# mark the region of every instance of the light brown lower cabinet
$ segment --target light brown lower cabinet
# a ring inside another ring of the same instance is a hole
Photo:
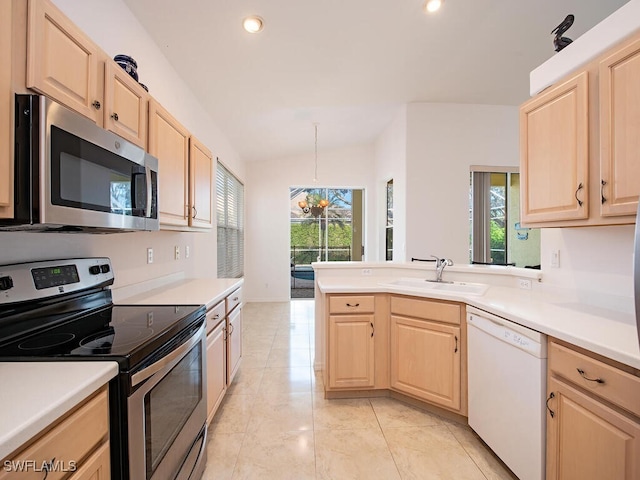
[[[329,320],[329,388],[373,388],[375,381],[375,361],[374,352],[375,345],[374,314],[357,314],[353,315],[330,315]]]
[[[549,410],[547,417],[547,480],[637,480],[640,476],[640,424],[627,416],[611,408],[606,404],[555,378],[550,378],[548,382],[549,396],[554,395],[547,403]]]
[[[206,362],[207,368],[206,372],[207,402],[207,421],[211,421],[227,390],[226,371],[227,360],[226,356],[227,352],[226,343],[226,321],[223,317],[214,329],[207,334]]]
[[[15,454],[4,460],[2,464],[4,468],[0,469],[0,480],[21,479],[38,479],[57,480],[65,478],[67,480],[109,480],[110,473],[108,393],[106,385],[97,393],[77,407],[68,415],[43,434]],[[29,460],[34,467],[25,469],[15,468],[6,468],[7,465],[15,465]],[[47,472],[42,471],[42,467],[51,469]]]
[[[227,316],[227,385],[230,385],[237,372],[240,365],[240,361],[242,356],[242,311],[241,307],[237,307]]]
[[[548,351],[547,410],[547,480],[636,480],[640,478],[640,384],[639,371],[550,338]]]
[[[392,315],[390,333],[391,387],[396,390],[453,410],[459,410],[461,403],[461,353],[460,348],[461,340],[460,327],[428,321]]]

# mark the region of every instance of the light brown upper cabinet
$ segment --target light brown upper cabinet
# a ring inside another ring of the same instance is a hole
[[[50,97],[102,125],[101,95],[99,91],[103,72],[99,67],[104,64],[98,60],[101,55],[100,49],[57,8],[48,0],[29,0],[28,25],[27,86]]]
[[[129,141],[144,148],[147,144],[147,131],[148,94],[140,85],[113,61],[60,11],[48,0],[29,0],[28,20],[27,86],[52,98]]]
[[[562,220],[584,219],[588,217],[589,108],[588,103],[588,72],[581,72],[562,83],[549,89],[522,105],[520,109],[520,158],[522,222],[527,224]]]
[[[149,103],[149,123],[148,150],[150,154],[158,158],[159,164],[158,194],[159,198],[159,216],[161,225],[172,227],[189,227],[189,201],[188,192],[189,170],[189,132],[166,110],[152,98]]]
[[[12,63],[12,2],[5,1],[0,3],[0,66],[0,106],[1,124],[0,133],[0,218],[13,217],[13,177],[12,146],[13,142],[12,119],[12,91],[11,87]]]
[[[191,227],[208,228],[212,228],[213,224],[213,184],[214,166],[213,157],[211,153],[202,143],[192,136],[190,139],[190,153],[189,157],[190,167],[190,206],[191,206],[189,223]]]
[[[567,77],[523,104],[520,109],[520,147],[522,224],[529,227],[555,227],[630,224],[634,223],[640,190],[640,89],[640,32],[588,63],[578,72]]]
[[[618,49],[601,61],[599,66],[600,86],[600,124],[601,170],[601,215],[632,215],[636,213],[640,191],[640,38]]]
[[[148,94],[127,72],[114,62],[106,60],[105,67],[105,98],[104,127],[131,142],[143,148],[147,146],[147,132]]]

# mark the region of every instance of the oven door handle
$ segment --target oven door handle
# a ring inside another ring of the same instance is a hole
[[[184,343],[167,355],[151,365],[137,372],[131,376],[132,387],[137,385],[144,381],[173,362],[182,358],[196,344],[201,341],[201,337],[205,330],[207,324],[203,324],[194,335],[193,335]]]

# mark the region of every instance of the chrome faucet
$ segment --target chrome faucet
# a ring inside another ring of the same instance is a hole
[[[431,255],[432,258],[435,258],[436,264],[436,277],[435,282],[442,282],[442,277],[443,271],[446,266],[452,266],[454,262],[450,259],[442,258],[436,257],[438,256]]]

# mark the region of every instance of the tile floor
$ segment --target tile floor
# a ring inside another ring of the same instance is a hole
[[[427,479],[486,480],[515,478],[492,454],[469,428],[388,398],[324,400],[322,378],[313,372],[314,342],[314,302],[310,300],[295,300],[283,303],[248,303],[243,310],[243,360],[237,375],[210,426],[207,467],[202,479],[269,479],[325,479],[348,480]]]

